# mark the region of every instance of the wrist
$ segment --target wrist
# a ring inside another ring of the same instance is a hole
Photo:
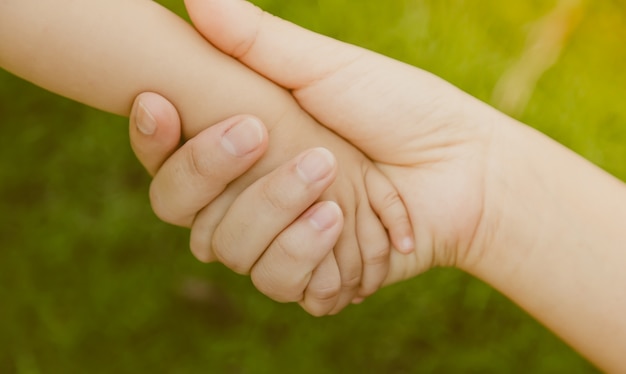
[[[462,269],[488,283],[506,295],[591,360],[609,369],[621,360],[621,350],[616,348],[626,344],[626,320],[622,317],[626,304],[623,289],[626,279],[622,264],[626,261],[626,253],[623,249],[623,224],[626,220],[626,188],[623,183],[541,133],[502,116],[502,125],[496,131],[485,184],[485,207],[470,261],[463,264]]]
[[[545,149],[538,144],[545,143],[544,135],[533,130],[498,112],[494,111],[489,122],[493,124],[492,131],[485,163],[485,172],[482,201],[483,207],[474,236],[463,262],[458,264],[461,269],[479,277],[483,275],[485,269],[490,269],[490,263],[502,261],[502,256],[514,253],[522,257],[532,244],[532,234],[541,223],[544,210],[532,208],[544,205],[542,201],[547,198],[537,186],[540,179],[535,159],[547,158],[547,155],[538,155],[534,153]],[[517,250],[513,251],[514,246]]]

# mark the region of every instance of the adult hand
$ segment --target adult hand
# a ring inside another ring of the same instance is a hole
[[[488,107],[428,73],[367,51],[320,36],[266,14],[246,2],[223,0],[186,0],[189,12],[197,27],[213,44],[263,75],[291,90],[301,106],[321,122],[356,145],[378,163],[399,190],[409,210],[418,242],[416,255],[406,257],[393,252],[388,282],[410,277],[436,265],[456,265],[483,279],[504,293],[607,371],[624,371],[622,346],[626,343],[626,323],[623,314],[626,303],[622,286],[626,281],[622,265],[625,261],[623,223],[626,219],[626,185],[548,138]]]
[[[272,16],[245,1],[213,0],[186,0],[188,11],[197,29],[215,46],[276,83],[290,90],[301,106],[320,122],[353,143],[378,164],[396,186],[409,209],[417,243],[415,252],[407,256],[393,252],[389,282],[416,275],[433,266],[469,266],[481,253],[473,248],[483,248],[488,235],[483,222],[487,201],[485,192],[491,140],[496,129],[493,125],[494,111],[442,80],[426,72],[366,50],[319,35]]]
[[[323,179],[305,184],[297,171],[297,165],[306,156],[329,156],[325,150],[313,149],[305,152],[247,188],[236,200],[231,209],[238,211],[245,207],[245,215],[229,214],[224,219],[224,224],[216,227],[215,232],[237,230],[241,221],[264,215],[274,218],[267,229],[276,239],[255,263],[251,270],[251,278],[259,290],[277,301],[299,301],[303,308],[313,315],[326,314],[340,283],[339,274],[319,274],[318,266],[333,248],[343,227],[343,217],[338,206],[332,202],[315,202],[335,178],[334,168],[329,170]],[[129,133],[132,147],[139,160],[154,178],[151,185],[150,195],[153,208],[159,217],[166,222],[195,229],[197,213],[203,208],[212,209],[211,202],[234,180],[256,162],[267,148],[267,133],[261,122],[252,116],[237,116],[210,127],[194,137],[179,148],[180,136],[180,120],[174,107],[167,100],[153,93],[145,93],[138,96],[131,113]],[[274,186],[288,186],[291,193],[281,193]],[[207,257],[203,252],[196,257]]]

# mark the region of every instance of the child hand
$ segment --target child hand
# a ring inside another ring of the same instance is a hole
[[[355,297],[352,289],[341,289],[341,277],[338,263],[331,251],[343,227],[343,218],[336,204],[323,201],[306,210],[334,180],[337,173],[336,163],[332,155],[322,149],[313,149],[305,152],[249,187],[233,202],[226,216],[216,216],[227,223],[223,225],[211,224],[212,215],[219,203],[215,202],[201,212],[192,224],[194,213],[220,194],[227,184],[255,162],[267,145],[266,133],[262,131],[259,143],[251,146],[248,135],[239,133],[247,147],[245,154],[235,156],[225,150],[219,138],[233,128],[241,116],[210,128],[193,138],[181,149],[174,153],[180,135],[176,113],[171,105],[155,94],[144,94],[141,98],[143,107],[149,107],[154,115],[146,121],[145,112],[136,104],[130,122],[139,123],[147,122],[153,126],[160,122],[150,136],[142,134],[133,123],[130,131],[133,148],[150,173],[154,175],[167,156],[172,155],[157,174],[150,193],[156,206],[166,201],[171,209],[161,214],[164,219],[185,226],[192,226],[192,248],[199,248],[199,257],[206,261],[213,260],[211,252],[206,251],[210,237],[207,233],[215,232],[212,239],[219,254],[222,248],[235,248],[224,262],[240,273],[249,273],[258,289],[277,301],[300,301],[304,309],[315,315],[337,312],[354,298],[361,298],[376,290],[387,274],[388,246],[384,229],[371,236],[382,243],[378,258],[364,257],[364,270],[359,292]],[[326,171],[314,167],[319,175],[318,180],[304,179],[298,165],[316,156],[322,167],[326,164]],[[370,194],[388,191],[394,196],[384,180],[378,179],[376,174],[368,172],[366,176]],[[361,214],[363,223],[369,223],[370,231],[380,224],[376,217],[368,222],[368,214]],[[269,217],[249,224],[242,235],[242,224],[251,221],[239,217]],[[317,226],[315,230],[306,230],[312,224]],[[259,194],[266,198],[259,199]]]

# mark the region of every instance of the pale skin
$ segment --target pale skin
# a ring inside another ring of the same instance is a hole
[[[325,203],[315,205],[319,193],[299,207],[300,211],[329,236],[336,245],[325,248],[323,261],[317,263],[301,281],[307,287],[305,293],[282,298],[278,301],[299,301],[312,314],[336,313],[351,302],[360,300],[379,288],[387,273],[391,246],[408,253],[412,251],[414,244],[408,213],[396,190],[375,165],[354,147],[318,123],[299,107],[287,91],[255,73],[210,45],[189,24],[151,0],[0,0],[0,66],[44,88],[108,112],[128,115],[135,97],[139,92],[152,91],[168,97],[179,109],[185,139],[196,135],[207,126],[238,113],[255,114],[244,121],[230,121],[221,127],[221,138],[211,146],[226,148],[229,154],[250,161],[245,166],[249,168],[269,140],[274,144],[254,166],[230,184],[219,185],[219,197],[213,196],[204,201],[204,206],[214,199],[211,209],[196,218],[195,200],[178,200],[174,206],[167,197],[167,190],[178,190],[182,196],[195,196],[199,191],[196,184],[178,179],[155,180],[151,193],[153,207],[159,217],[173,224],[190,226],[195,222],[205,228],[217,225],[225,217],[245,213],[246,207],[230,207],[236,196],[254,181],[288,159],[300,154],[291,166],[300,176],[299,181],[288,187],[263,189],[268,204],[282,201],[276,196],[288,198],[310,189],[321,193]],[[214,230],[197,231],[191,240],[192,253],[202,261],[215,260],[215,254],[206,249],[214,245],[223,249],[216,258],[240,274],[250,274],[255,267],[258,253],[246,253],[247,262],[241,261],[240,254],[257,248],[259,239],[268,245],[276,239],[273,234],[257,229],[267,216],[259,215],[254,224],[239,227],[239,232],[228,232],[232,237],[211,234]],[[203,162],[187,166],[210,179],[216,171]],[[140,111],[144,124],[150,123],[150,115]],[[201,137],[189,143],[200,147]],[[225,246],[235,238],[238,246]],[[254,237],[254,246],[247,241]]]
[[[493,285],[606,372],[626,372],[622,351],[626,344],[626,273],[622,270],[626,259],[624,224],[626,220],[626,186],[620,181],[544,135],[488,107],[434,76],[385,57],[326,38],[265,14],[248,3],[223,0],[187,0],[187,6],[197,28],[219,49],[237,58],[252,69],[291,90],[301,106],[327,126],[351,141],[379,164],[399,190],[408,207],[417,240],[416,253],[407,255],[393,252],[387,284],[418,275],[433,266],[455,266]],[[315,262],[315,251],[304,252],[295,247],[277,250],[271,244],[261,256],[273,255],[270,267],[288,259],[283,253],[294,250],[303,258],[301,267],[291,267],[293,273],[306,269],[309,261]],[[291,225],[279,225],[267,220],[265,229],[280,236],[302,234],[323,237],[322,233],[303,227],[298,219]],[[246,204],[253,213],[266,214],[259,192],[241,195],[233,204]],[[151,157],[140,157],[145,164],[159,164],[174,148],[171,142],[169,147],[154,146]],[[225,232],[251,219],[249,215],[227,216],[216,229]],[[270,174],[257,183],[288,184],[296,177],[293,173]],[[135,133],[132,141],[140,148],[164,137],[147,138]],[[172,163],[165,163],[156,175],[166,179],[174,177]],[[274,294],[302,292],[284,285],[273,290]],[[289,208],[268,213],[297,218]],[[165,129],[177,126],[163,117],[160,126]],[[152,98],[152,107],[164,109],[164,103]],[[184,146],[174,154],[189,153]],[[224,176],[219,183],[227,183],[230,176]],[[168,116],[176,116],[170,106]]]

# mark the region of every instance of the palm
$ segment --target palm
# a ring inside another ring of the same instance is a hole
[[[457,264],[467,253],[479,221],[482,204],[482,184],[479,177],[464,168],[475,168],[460,160],[456,160],[428,166],[402,167],[387,165],[379,165],[399,191],[409,210],[416,238],[416,251],[408,256],[392,250],[392,260],[387,283],[393,283],[419,274],[435,266],[448,266]]]
[[[417,241],[417,251],[410,255],[403,255],[394,250],[388,282],[395,282],[418,274],[434,266],[454,265],[465,260],[478,228],[483,208],[485,167],[489,136],[488,123],[470,123],[467,118],[481,118],[479,113],[462,113],[463,105],[473,99],[437,78],[414,68],[405,66],[384,58],[376,59],[369,58],[367,62],[350,64],[350,70],[340,70],[329,75],[323,80],[312,80],[318,83],[293,92],[301,106],[324,124],[350,141],[376,162],[396,187],[408,207]]]

